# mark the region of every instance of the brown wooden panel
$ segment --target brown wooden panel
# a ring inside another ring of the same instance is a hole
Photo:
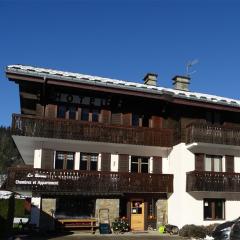
[[[152,128],[162,128],[162,123],[163,125],[162,118],[158,116],[152,116],[152,122],[151,120],[152,126]]]
[[[56,116],[57,106],[52,104],[48,104],[47,106],[46,104],[45,113],[45,117],[52,118],[56,118]]]
[[[125,154],[119,154],[119,166],[118,164],[119,168],[119,172],[128,172],[129,170],[129,155]]]
[[[41,167],[45,169],[52,169],[54,168],[53,164],[54,166],[54,151],[50,149],[42,149],[42,162]]]
[[[124,113],[123,116],[123,125],[126,126],[131,126],[132,122],[132,114],[130,113]]]
[[[227,155],[225,156],[226,164],[226,172],[234,172],[234,156]]]
[[[108,110],[103,110],[105,109],[101,110],[100,122],[103,123],[110,123],[111,117],[111,112]]]
[[[39,103],[37,103],[36,106],[36,115],[39,116],[44,116],[44,107]]]
[[[111,161],[111,154],[109,153],[101,153],[101,171],[110,171]]]
[[[156,156],[154,157],[153,158],[153,173],[158,174],[158,173],[162,173],[162,157]]]
[[[195,153],[195,170],[200,171],[204,171],[204,154],[202,153]]]
[[[111,123],[114,125],[122,125],[122,113],[112,113],[111,119]]]

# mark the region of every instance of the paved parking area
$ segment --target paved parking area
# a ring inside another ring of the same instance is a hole
[[[63,235],[53,236],[17,236],[13,239],[18,240],[26,240],[30,239],[39,240],[45,240],[49,239],[56,240],[106,240],[137,240],[182,240],[187,238],[183,238],[178,236],[172,236],[164,234],[158,234],[157,232],[153,233],[134,233],[116,234],[102,235],[98,234],[92,235],[94,234],[87,234],[75,232],[74,232]]]

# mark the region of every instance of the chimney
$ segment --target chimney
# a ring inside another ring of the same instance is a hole
[[[174,89],[176,90],[189,91],[190,77],[184,76],[176,76],[172,79],[173,81]]]
[[[144,78],[143,81],[144,79],[144,84],[153,86],[157,86],[157,80],[158,74],[152,73],[147,73]]]

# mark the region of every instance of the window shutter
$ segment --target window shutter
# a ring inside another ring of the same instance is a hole
[[[227,155],[225,156],[226,166],[226,172],[234,172],[234,156]]]
[[[114,125],[121,125],[122,123],[122,113],[112,113],[111,123]]]
[[[162,173],[162,157],[156,156],[154,157],[153,158],[153,173],[157,174]]]
[[[195,153],[195,170],[198,171],[204,171],[204,154],[200,153]]]
[[[111,154],[109,153],[101,153],[101,171],[110,171],[111,163]]]
[[[162,118],[157,116],[152,116],[152,128],[162,128]]]
[[[45,113],[45,117],[50,118],[56,118],[56,116],[57,106],[52,104],[48,104],[47,106],[46,104]]]
[[[108,110],[103,110],[105,109],[101,110],[101,116],[100,120],[101,118],[100,122],[103,123],[108,123],[109,125],[111,118],[111,112]]]
[[[123,114],[123,125],[126,126],[131,126],[132,120],[132,114],[130,113],[127,113]]]
[[[49,149],[42,149],[42,160],[41,167],[44,169],[52,169],[54,168],[53,164],[54,166],[54,151]]]
[[[119,166],[118,164],[119,168],[119,172],[129,172],[129,155],[123,154],[119,154]]]

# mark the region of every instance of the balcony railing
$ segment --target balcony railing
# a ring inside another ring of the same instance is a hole
[[[154,146],[171,147],[173,140],[173,135],[171,129],[157,129],[142,127],[144,128],[136,127],[138,128],[133,127],[117,126],[106,124],[74,120],[58,119],[54,119],[34,117],[21,115],[13,115],[12,124],[12,131],[14,135],[18,135],[34,137],[55,138],[90,141],[129,144],[143,145]]]
[[[197,171],[187,172],[187,192],[199,191],[218,192],[240,192],[240,173],[215,172],[209,172],[205,171],[201,172]]]
[[[35,193],[44,194],[76,194],[99,195],[119,195],[129,193],[173,193],[173,175],[167,174],[157,174],[135,173],[111,172],[103,172],[68,170],[49,170],[28,168],[12,168],[14,167],[8,169],[8,177],[6,183],[6,189],[18,192],[19,191],[31,191]]]
[[[216,144],[233,145],[240,146],[240,128],[233,128],[222,126],[217,126],[204,124],[194,123],[189,125],[188,124],[186,131],[186,142],[189,143],[197,142],[210,143]]]

